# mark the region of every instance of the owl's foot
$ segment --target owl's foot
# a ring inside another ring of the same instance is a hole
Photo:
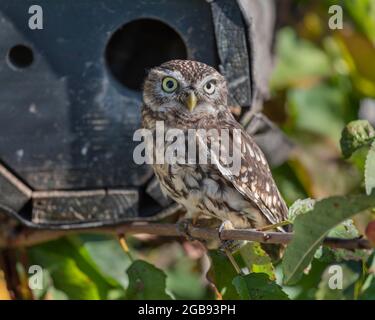
[[[247,243],[245,242],[247,241],[239,240],[222,240],[220,246],[219,245],[219,250],[223,252],[230,251],[228,252],[234,253]]]
[[[233,230],[235,229],[231,221],[227,220],[223,221],[219,228],[218,232],[219,234],[219,238],[221,242],[221,244],[218,249],[224,252],[228,250],[228,251],[232,252],[232,253],[236,251],[243,245],[245,241],[237,240],[222,240],[222,236],[221,235],[224,230]]]
[[[200,240],[191,236],[190,231],[191,227],[192,227],[195,225],[196,221],[195,219],[188,219],[184,218],[177,222],[177,227],[179,231],[186,239],[186,240],[191,241]]]
[[[241,247],[243,243],[243,241],[230,240],[222,240],[222,239],[221,235],[224,230],[233,230],[234,228],[233,224],[229,220],[225,220],[220,226],[218,231],[218,235],[221,242],[219,249],[220,251],[225,253],[238,274],[241,274],[242,272],[235,259],[232,253],[233,253]]]
[[[225,230],[232,230],[235,228],[234,227],[231,221],[227,220],[226,220],[222,222],[222,223],[219,227],[218,231],[218,235],[220,240],[220,243],[219,250],[223,252],[229,251],[230,252],[234,252],[235,247],[234,249],[235,240],[222,240],[222,232]]]

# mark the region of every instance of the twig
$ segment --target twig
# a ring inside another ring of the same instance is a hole
[[[224,249],[225,251],[225,253],[232,265],[236,271],[238,275],[241,275],[241,270],[232,254],[228,249]]]
[[[16,252],[17,249],[8,249],[1,250],[0,255],[0,266],[4,273],[7,289],[12,300],[19,300],[23,299],[22,289],[21,282],[16,266],[17,261]]]
[[[30,246],[51,240],[57,239],[64,236],[80,233],[100,233],[117,235],[126,234],[150,234],[171,237],[184,237],[176,224],[164,223],[136,223],[136,222],[117,226],[109,227],[63,230],[39,230],[26,228],[21,230],[16,234],[6,239],[0,238],[0,247],[15,247]],[[221,233],[221,240],[250,240],[265,243],[273,243],[286,244],[290,242],[293,236],[293,233],[270,232],[266,232],[244,229],[236,229],[232,230],[223,230]],[[335,248],[356,249],[369,249],[372,247],[367,240],[362,238],[352,239],[326,238],[323,245]],[[206,228],[190,227],[189,234],[195,238],[205,240],[219,240],[218,234],[218,230],[214,228]]]
[[[126,241],[125,235],[124,234],[120,234],[118,238],[119,238],[119,242],[121,247],[123,250],[127,255],[131,262],[134,262],[134,259],[129,249],[129,247]]]

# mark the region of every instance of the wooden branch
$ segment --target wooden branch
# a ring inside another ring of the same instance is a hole
[[[121,234],[148,234],[171,237],[181,237],[185,235],[179,229],[177,224],[163,223],[141,223],[139,222],[110,227],[91,228],[83,229],[59,230],[39,230],[26,228],[15,234],[7,239],[0,239],[0,247],[18,247],[31,246],[40,243],[56,239],[68,235],[80,233],[97,233],[118,235]],[[250,240],[265,243],[271,243],[286,244],[290,242],[293,236],[293,233],[267,232],[245,229],[237,229],[233,230],[225,230],[221,232],[221,240]],[[334,248],[357,249],[370,249],[371,245],[367,240],[362,238],[352,239],[326,238],[324,241],[324,245]],[[218,231],[216,228],[205,228],[191,227],[188,232],[193,238],[205,240],[219,240]]]

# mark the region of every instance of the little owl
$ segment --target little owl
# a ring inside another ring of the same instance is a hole
[[[144,102],[142,109],[143,125],[145,129],[155,130],[156,123],[161,120],[164,124],[164,130],[173,129],[179,129],[186,132],[190,129],[204,129],[207,133],[212,129],[221,130],[225,129],[230,131],[234,129],[240,130],[240,170],[235,173],[213,160],[201,165],[199,162],[153,164],[154,171],[160,182],[163,192],[185,207],[187,211],[185,218],[195,220],[200,216],[217,218],[221,221],[230,221],[235,228],[260,228],[281,223],[287,219],[287,207],[276,186],[263,153],[254,141],[235,119],[232,115],[227,104],[227,86],[224,77],[213,68],[203,63],[186,60],[172,60],[150,70],[144,84],[143,98]],[[211,144],[214,138],[207,134],[207,144]],[[234,139],[234,135],[230,135],[230,139]],[[279,225],[276,229],[283,230]]]

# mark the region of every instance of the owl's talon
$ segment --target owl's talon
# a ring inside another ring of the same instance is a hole
[[[265,233],[263,235],[263,239],[266,241],[268,241],[271,237],[269,234]]]
[[[227,220],[223,221],[218,230],[218,235],[221,242],[220,247],[219,245],[219,250],[225,253],[229,252],[228,251],[232,253],[236,251],[243,245],[244,241],[232,240],[223,240],[222,237],[222,232],[225,230],[231,230],[235,229],[231,221]]]
[[[235,229],[231,221],[227,220],[226,220],[224,221],[223,221],[218,230],[218,236],[221,242],[219,248],[218,248],[220,252],[224,253],[226,255],[238,274],[242,274],[241,270],[232,254],[233,253],[240,247],[239,244],[241,245],[243,241],[229,240],[223,240],[222,237],[222,232],[225,230],[231,230]]]
[[[179,221],[178,220],[177,225],[178,231],[184,236],[186,240],[191,241],[199,240],[190,235],[190,229],[193,225],[194,227],[194,220],[188,219],[183,219]]]
[[[234,240],[223,240],[222,237],[222,232],[225,230],[229,230],[234,229],[233,224],[228,220],[224,220],[219,227],[218,232],[218,236],[220,240],[220,244],[219,249],[221,252],[227,253],[227,251],[232,252],[232,248],[233,246]]]
[[[233,230],[234,228],[234,227],[231,221],[230,220],[227,220],[223,221],[218,230],[218,235],[220,240],[222,240],[222,236],[221,235],[224,230]]]
[[[246,242],[247,241],[239,240],[223,240],[220,245],[219,248],[219,250],[225,253],[229,251],[229,252],[233,253],[235,252],[243,246]]]

